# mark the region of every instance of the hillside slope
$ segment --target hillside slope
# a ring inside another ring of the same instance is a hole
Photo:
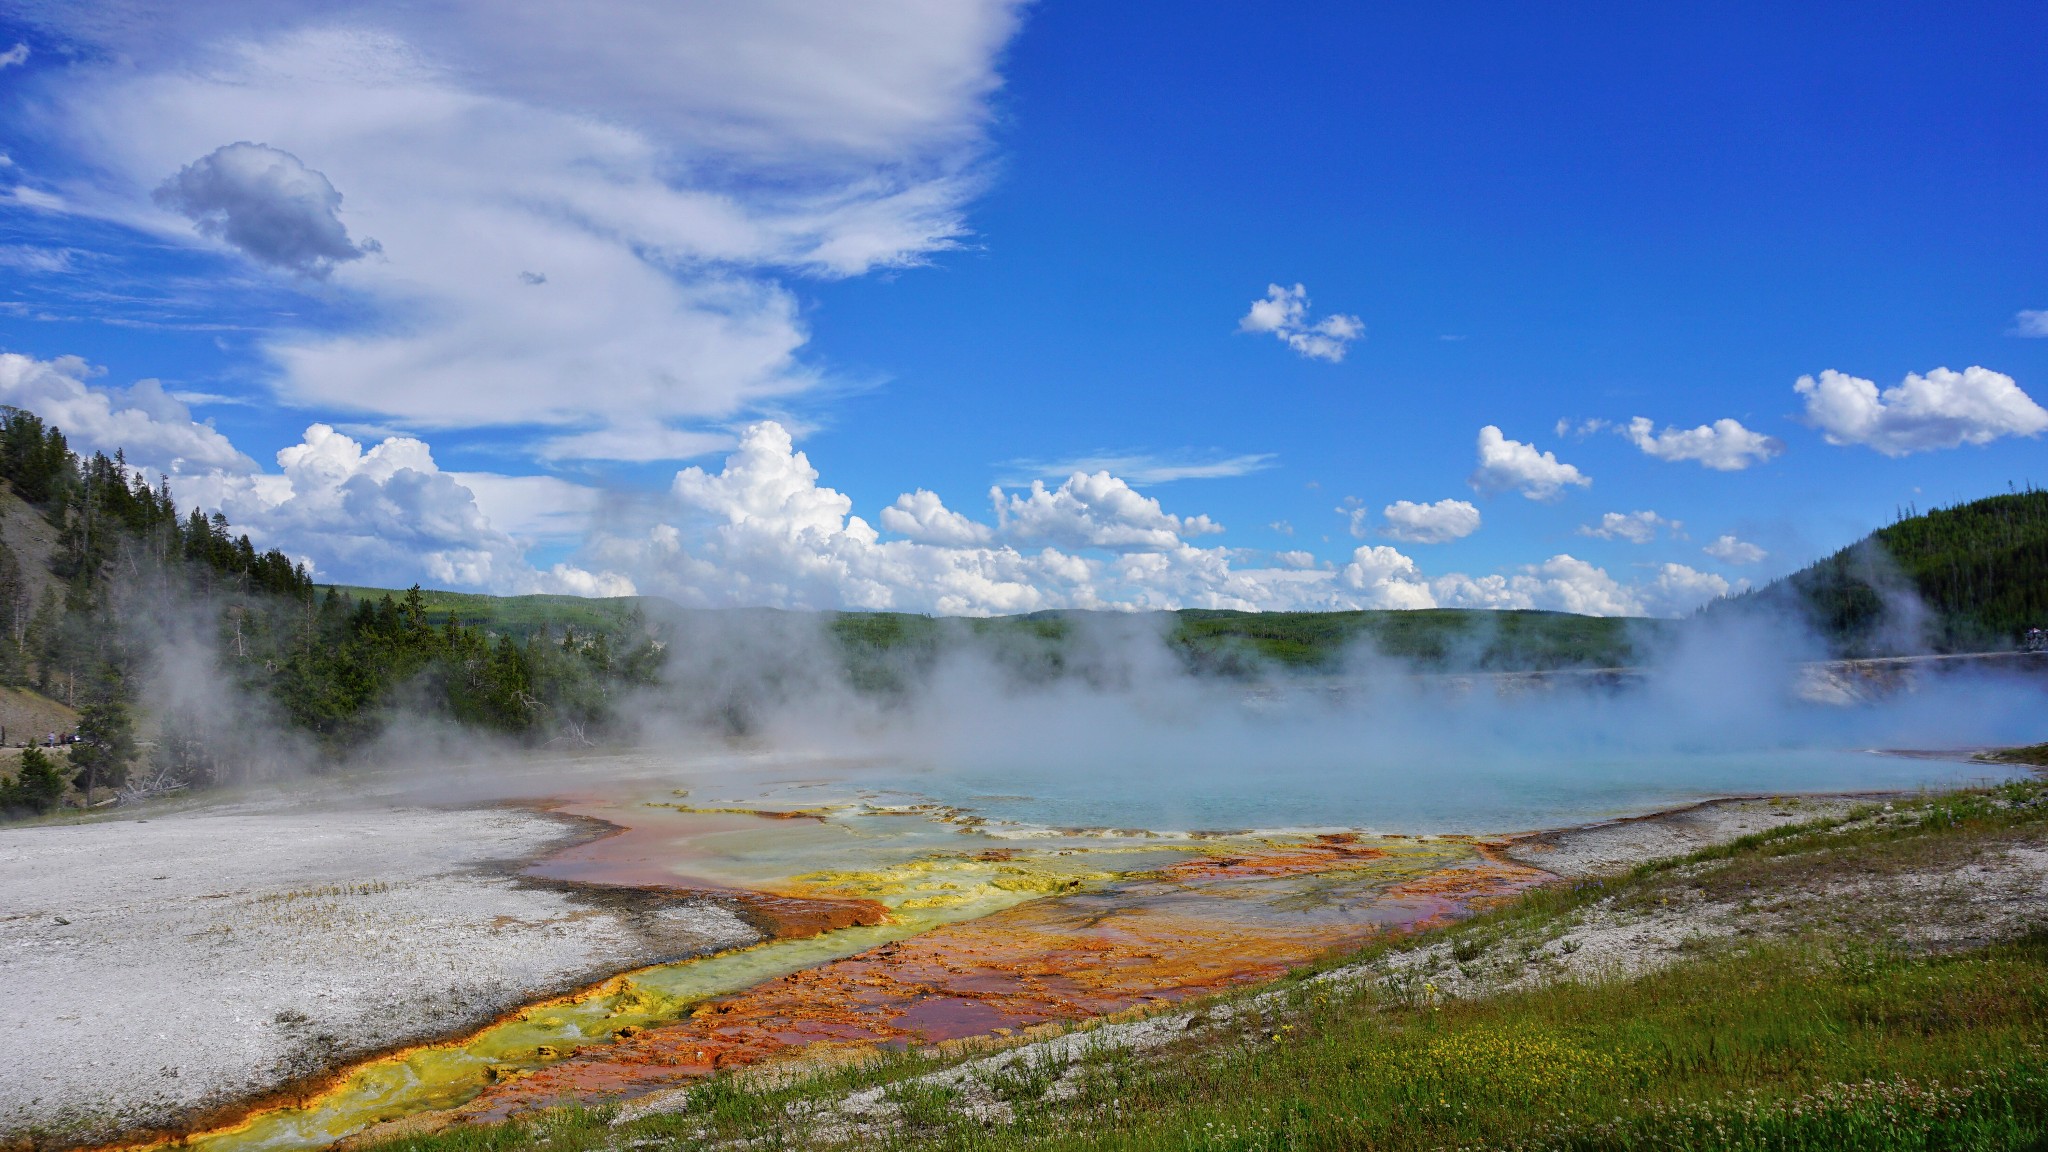
[[[0,541],[16,556],[31,605],[40,604],[53,590],[61,594],[61,583],[52,572],[52,562],[59,550],[59,532],[46,517],[8,489],[6,485],[0,483]]]
[[[1867,656],[2008,649],[2030,628],[2048,627],[2048,491],[2029,489],[1907,517],[1777,582],[1709,606],[1701,615],[1710,619],[1751,612],[1788,611],[1804,616],[1838,656]]]

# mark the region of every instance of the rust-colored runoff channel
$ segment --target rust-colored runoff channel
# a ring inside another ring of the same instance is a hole
[[[499,1119],[536,1107],[639,1095],[811,1046],[921,1045],[1109,1014],[1267,980],[1334,950],[1356,946],[1378,932],[1431,925],[1549,878],[1547,873],[1506,861],[1480,842],[1439,840],[1463,861],[1343,836],[1324,836],[1308,844],[1205,855],[1100,890],[1034,901],[975,920],[945,926],[705,1003],[681,1023],[646,1030],[491,1086],[458,1114],[469,1119]]]

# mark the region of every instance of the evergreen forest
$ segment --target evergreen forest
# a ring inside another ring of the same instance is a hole
[[[2048,491],[2030,488],[1919,514],[1906,508],[1892,524],[1794,574],[1756,590],[1709,605],[1700,615],[1708,621],[1727,614],[1787,610],[1809,621],[1834,655],[1845,657],[2004,650],[2023,644],[2029,629],[2048,628]]]
[[[181,512],[166,480],[153,485],[121,456],[72,452],[62,431],[27,410],[0,408],[0,475],[13,495],[0,519],[35,517],[50,530],[9,523],[9,540],[55,539],[44,555],[0,541],[0,686],[26,688],[77,710],[77,728],[57,750],[24,749],[13,778],[0,783],[0,810],[47,811],[70,791],[89,804],[141,785],[158,789],[231,783],[262,771],[280,734],[299,739],[312,762],[333,762],[380,737],[398,715],[483,729],[523,741],[592,740],[611,722],[614,695],[656,677],[663,644],[635,611],[609,629],[541,627],[506,636],[447,617],[431,620],[420,589],[369,596],[316,587],[306,569],[277,550],[260,552],[219,513]],[[171,684],[165,699],[151,701],[147,742],[137,734],[141,685]],[[219,665],[171,669],[180,675],[162,676],[164,662],[179,659]]]

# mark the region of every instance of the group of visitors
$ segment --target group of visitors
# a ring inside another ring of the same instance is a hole
[[[31,739],[22,741],[19,746],[24,748],[34,746],[53,748],[74,744],[79,741],[78,733],[74,730],[69,732],[47,732],[41,740]],[[0,725],[0,747],[9,746],[6,725]]]

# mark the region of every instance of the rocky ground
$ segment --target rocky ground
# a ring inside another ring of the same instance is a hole
[[[1567,878],[1622,871],[1643,861],[1685,854],[1752,834],[1807,821],[1844,816],[1857,808],[1885,802],[1885,794],[1735,799],[1710,802],[1668,812],[1521,837],[1505,852],[1510,858]]]
[[[642,893],[590,891],[520,881],[515,864],[591,834],[588,827],[519,808],[453,810],[338,801],[271,801],[134,818],[0,829],[0,1045],[9,1053],[0,1082],[0,1145],[99,1142],[204,1122],[213,1110],[310,1083],[361,1056],[471,1030],[520,1005],[641,965],[754,942],[759,934],[725,905]]]

